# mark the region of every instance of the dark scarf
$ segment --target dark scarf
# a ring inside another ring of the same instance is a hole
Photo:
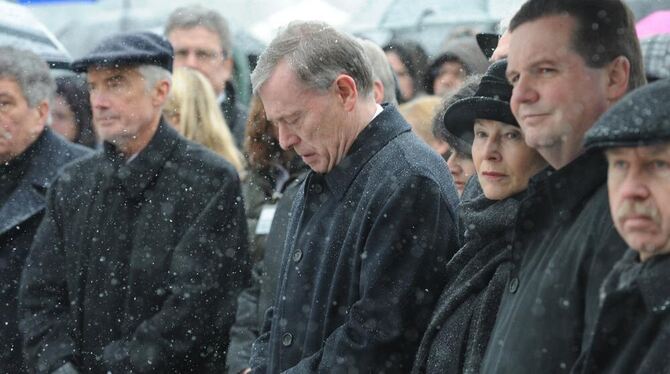
[[[465,229],[465,244],[446,266],[447,284],[440,297],[430,323],[422,339],[414,364],[413,373],[446,373],[479,372],[479,365],[487,346],[491,331],[495,322],[497,312],[508,278],[511,265],[511,249],[508,244],[522,196],[518,195],[499,201],[493,201],[485,198],[478,184],[479,192],[472,200],[463,201],[460,207],[461,220]]]

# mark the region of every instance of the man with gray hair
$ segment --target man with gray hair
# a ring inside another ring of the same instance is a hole
[[[268,309],[263,332],[253,345],[250,367],[255,373],[298,372],[406,372],[410,369],[419,338],[425,329],[438,294],[446,281],[442,269],[457,248],[454,215],[457,197],[442,159],[417,137],[392,105],[381,106],[375,103],[370,63],[360,44],[353,38],[320,22],[296,22],[288,25],[268,46],[252,75],[253,88],[262,100],[268,118],[276,127],[282,149],[294,149],[311,169],[296,195],[288,227],[277,292],[272,308]]]
[[[0,334],[3,338],[0,344],[0,373],[26,373],[21,353],[21,340],[18,329],[17,304],[18,284],[25,259],[44,212],[46,203],[45,192],[63,165],[88,153],[85,148],[69,143],[45,126],[49,113],[49,98],[55,86],[47,64],[34,53],[10,47],[0,47],[0,285],[0,314],[4,323],[0,324]]]
[[[25,356],[32,373],[212,373],[222,371],[228,330],[233,321],[237,294],[247,283],[248,273],[246,224],[238,177],[230,164],[210,151],[183,138],[161,119],[161,110],[169,91],[173,57],[172,47],[163,37],[149,33],[116,34],[104,40],[86,56],[72,63],[74,71],[87,73],[94,124],[105,145],[102,152],[68,165],[49,190],[45,217],[38,230],[22,276],[19,303]]]
[[[373,79],[373,91],[375,100],[378,104],[387,103],[398,106],[396,95],[396,84],[394,74],[390,64],[384,52],[380,46],[369,40],[359,38],[358,40],[361,44],[366,55],[371,63]]]
[[[164,33],[174,47],[175,52],[174,67],[189,67],[199,71],[208,78],[219,100],[224,117],[239,147],[243,144],[247,115],[247,108],[236,99],[235,92],[232,82],[234,68],[232,36],[227,23],[223,16],[216,11],[199,5],[193,5],[178,8],[171,13],[166,24]]]

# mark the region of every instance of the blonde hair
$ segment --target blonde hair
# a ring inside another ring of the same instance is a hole
[[[434,143],[440,141],[434,135],[432,130],[433,124],[433,120],[439,109],[442,100],[439,96],[424,95],[400,105],[398,109],[400,113],[411,126],[415,133],[427,143],[432,146]]]
[[[241,176],[244,172],[244,159],[242,154],[236,146],[228,126],[223,117],[219,107],[212,87],[207,79],[199,72],[190,68],[176,68],[173,73],[171,90],[163,109],[163,114],[168,118],[179,118],[178,123],[172,123],[184,137],[201,144],[217,153],[233,165]]]

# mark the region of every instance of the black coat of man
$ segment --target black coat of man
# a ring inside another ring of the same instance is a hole
[[[273,307],[267,315],[263,333],[253,345],[251,365],[255,372],[290,373],[409,372],[417,347],[445,282],[444,266],[457,249],[454,211],[458,198],[443,160],[410,131],[410,127],[392,106],[387,107],[361,131],[342,161],[326,174],[310,173],[296,196],[288,229],[279,283]]]
[[[247,233],[238,177],[232,167],[221,158],[200,146],[186,140],[162,122],[148,145],[128,163],[111,144],[106,143],[102,152],[69,165],[49,191],[46,215],[33,244],[21,281],[20,301],[26,358],[36,373],[49,373],[69,361],[82,373],[205,373],[222,371],[228,330],[234,319],[237,293],[248,283]]]
[[[33,144],[20,155],[6,164],[0,165],[0,313],[2,320],[0,331],[2,338],[0,345],[0,372],[17,374],[25,372],[21,350],[21,339],[18,328],[17,307],[17,297],[22,268],[46,206],[46,190],[57,175],[58,170],[67,163],[88,153],[88,149],[69,143],[46,128]]]

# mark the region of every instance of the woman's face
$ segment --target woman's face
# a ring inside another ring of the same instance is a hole
[[[58,95],[52,101],[52,106],[50,111],[51,115],[51,128],[70,141],[74,141],[77,137],[79,130],[74,113],[68,104],[62,96]]]
[[[465,154],[459,152],[452,148],[450,156],[447,159],[447,165],[454,181],[455,186],[460,197],[462,195],[465,185],[471,176],[475,174],[475,167],[472,158]]]
[[[546,163],[536,151],[526,145],[522,132],[519,127],[492,120],[477,119],[474,125],[474,139],[472,147],[472,153],[473,159],[480,183],[486,197],[493,200],[501,200],[526,189],[530,178],[546,166]]]
[[[415,90],[414,83],[411,75],[409,71],[398,55],[394,52],[385,52],[390,65],[396,76],[400,93],[402,97],[405,101],[409,101],[414,96]]]

